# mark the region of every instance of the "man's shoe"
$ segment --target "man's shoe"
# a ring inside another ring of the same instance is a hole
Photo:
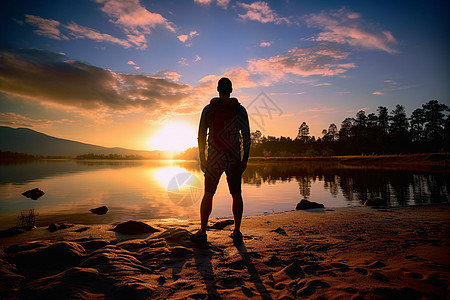
[[[190,238],[191,241],[199,244],[203,246],[206,246],[207,244],[207,234],[205,233],[201,233],[201,232],[199,229],[196,233],[191,235]]]
[[[243,240],[243,236],[241,232],[232,232],[230,236],[233,240],[233,242],[235,246],[240,246],[242,244]]]

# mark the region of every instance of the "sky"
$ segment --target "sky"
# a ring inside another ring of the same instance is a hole
[[[339,127],[342,121],[362,110],[375,113],[380,105],[392,111],[397,103],[404,106],[407,114],[433,98],[449,106],[449,6],[449,1],[342,1],[288,0],[271,1],[195,0],[166,1],[112,0],[44,1],[7,0],[0,3],[0,126],[29,128],[52,136],[104,146],[148,150],[179,150],[196,145],[196,136],[201,111],[216,94],[217,80],[224,76],[233,81],[233,94],[249,113],[251,131],[260,130],[263,135],[295,137],[302,121],[309,125],[311,135],[318,137],[333,122]]]

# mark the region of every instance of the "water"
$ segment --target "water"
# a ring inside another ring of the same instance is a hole
[[[36,225],[45,225],[51,222],[65,222],[89,224],[102,223],[116,223],[133,219],[172,218],[181,219],[198,218],[199,206],[203,191],[203,176],[196,162],[180,161],[44,161],[20,165],[0,166],[0,230],[16,225],[18,216],[22,210],[35,209],[39,214]],[[334,164],[289,162],[290,163],[268,163],[250,164],[243,177],[244,216],[293,210],[298,202],[304,198],[321,203],[328,207],[340,207],[362,205],[367,198],[381,197],[386,199],[391,206],[442,203],[448,203],[450,196],[450,171],[382,169],[355,167],[345,167]],[[231,200],[224,174],[221,179],[214,201],[212,217],[231,216]],[[25,191],[36,187],[44,191],[45,195],[37,200],[32,200],[20,195]],[[110,209],[106,215],[94,215],[89,210],[104,205]]]

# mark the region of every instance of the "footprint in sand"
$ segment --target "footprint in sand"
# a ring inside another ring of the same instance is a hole
[[[362,268],[355,268],[355,272],[356,272],[362,275],[367,275],[368,273],[368,271],[366,269]]]
[[[232,288],[245,285],[244,284],[244,279],[239,277],[229,277],[219,282],[219,285],[225,288]]]
[[[327,282],[320,280],[312,280],[307,283],[304,288],[301,289],[297,294],[297,296],[303,297],[312,295],[316,292],[318,288],[323,288],[321,289],[329,288],[330,286]]]

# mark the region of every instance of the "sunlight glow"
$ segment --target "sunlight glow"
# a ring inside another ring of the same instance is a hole
[[[191,147],[197,146],[197,140],[196,142],[197,133],[195,129],[189,124],[184,122],[169,122],[153,136],[149,143],[149,147],[151,150],[172,151],[183,151]]]
[[[166,167],[160,168],[155,171],[154,171],[153,175],[156,180],[163,188],[167,189],[170,181],[178,174],[188,172],[186,169],[178,167],[174,167],[170,166],[172,167]]]

